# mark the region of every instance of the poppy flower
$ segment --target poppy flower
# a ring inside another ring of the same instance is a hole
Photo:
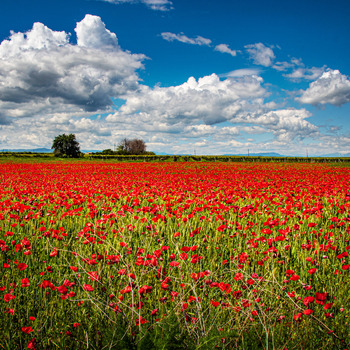
[[[15,295],[13,295],[9,293],[8,293],[4,295],[4,300],[5,302],[9,302],[13,299],[15,299]]]
[[[91,285],[87,284],[83,284],[83,290],[88,291],[93,291],[93,287]]]
[[[333,304],[334,303],[328,303],[326,304],[325,304],[323,308],[325,309],[323,310],[327,310],[332,308]]]
[[[310,297],[305,297],[303,300],[303,304],[306,306],[310,303],[314,301],[315,299],[314,297],[308,296]]]
[[[20,271],[24,271],[28,266],[28,265],[24,263],[20,263],[18,264],[18,268]]]
[[[212,300],[210,302],[214,307],[218,307],[220,304],[220,302]]]
[[[27,334],[31,333],[29,332],[33,332],[33,331],[32,327],[28,326],[30,327],[22,327],[22,331]]]
[[[303,311],[304,316],[305,315],[309,315],[313,313],[313,310],[309,309],[307,309]]]
[[[302,315],[304,315],[302,313],[298,313],[295,315],[293,315],[293,320],[297,321],[302,319]]]
[[[328,295],[327,293],[322,293],[316,292],[315,295],[316,303],[322,305],[324,305]]]
[[[244,279],[242,278],[244,277],[242,273],[236,273],[234,278],[236,281]]]
[[[30,283],[29,278],[25,278],[21,280],[21,284],[22,282],[21,286],[22,288],[29,287],[30,285]]]

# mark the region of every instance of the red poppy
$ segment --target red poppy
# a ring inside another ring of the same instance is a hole
[[[29,332],[33,332],[33,331],[32,327],[28,326],[30,327],[22,327],[22,331],[27,334],[31,333]]]
[[[29,278],[25,278],[21,280],[21,287],[26,288],[24,287],[29,287],[30,285],[30,283]]]
[[[316,292],[315,295],[316,303],[322,305],[324,305],[328,295],[327,293],[322,293]]]
[[[91,285],[87,284],[83,284],[83,289],[86,291],[93,291],[93,287]]]
[[[304,314],[300,313],[297,313],[297,314],[293,316],[293,318],[296,322],[297,321],[302,319],[302,315]]]
[[[25,270],[28,266],[27,264],[23,263],[19,263],[18,265],[18,269],[21,271]]]
[[[327,310],[332,308],[333,304],[334,303],[328,303],[326,304],[325,304],[323,308],[325,309],[323,310]]]
[[[244,275],[241,273],[236,273],[234,278],[236,281],[241,280],[243,279]]]
[[[305,315],[309,315],[313,313],[313,310],[309,309],[307,309],[303,311],[304,316]]]
[[[220,304],[220,302],[212,300],[210,302],[214,307],[218,307]]]

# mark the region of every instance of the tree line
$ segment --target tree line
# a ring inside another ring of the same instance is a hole
[[[75,134],[63,134],[56,136],[51,147],[54,151],[54,155],[58,157],[63,157],[76,158],[84,155],[80,150],[80,147],[75,135]],[[154,155],[154,152],[147,152],[146,149],[147,147],[145,143],[142,139],[136,139],[138,138],[130,139],[124,138],[118,145],[117,150],[107,149],[104,150],[100,153],[107,155]]]
[[[138,138],[130,139],[124,138],[118,145],[116,150],[108,149],[102,151],[102,154],[109,155],[154,155],[154,152],[147,152],[146,149],[147,147],[145,143],[142,139],[136,139]]]

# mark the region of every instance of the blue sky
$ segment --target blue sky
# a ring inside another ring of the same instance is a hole
[[[173,153],[219,154],[233,153],[274,152],[289,155],[315,155],[350,152],[350,3],[346,0],[322,1],[268,1],[130,0],[18,1],[2,0],[0,6],[0,149],[50,147],[55,136],[62,133],[75,133],[82,149],[109,149],[126,137],[144,139],[150,151]]]

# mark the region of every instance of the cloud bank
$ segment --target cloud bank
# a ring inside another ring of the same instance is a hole
[[[324,68],[306,68],[301,60],[293,59],[288,62],[276,62],[273,50],[261,43],[244,46],[254,63],[263,67],[237,69],[225,74],[210,74],[198,78],[190,77],[183,84],[166,87],[157,86],[151,87],[141,84],[138,74],[146,57],[142,54],[133,54],[120,47],[117,35],[109,30],[98,16],[86,15],[75,27],[77,42],[72,44],[70,34],[63,31],[55,31],[40,23],[34,23],[32,28],[24,33],[11,32],[10,38],[0,43],[0,145],[16,147],[17,139],[21,140],[22,147],[37,147],[51,144],[53,137],[61,133],[76,133],[83,148],[98,149],[112,148],[114,143],[125,137],[140,137],[146,141],[150,150],[187,153],[194,147],[201,153],[212,153],[239,152],[243,148],[253,148],[261,150],[284,149],[291,152],[298,150],[305,139],[322,140],[324,145],[336,147],[334,140],[321,134],[318,127],[310,122],[311,113],[303,108],[287,108],[288,98],[282,97],[283,103],[271,102],[271,85],[265,82],[261,76],[265,67],[284,72],[284,76],[292,81],[313,80],[306,90],[301,90],[297,101],[306,104],[331,104],[340,106],[350,101],[350,79],[338,71]],[[178,34],[163,31],[162,38],[168,41],[179,41],[187,44],[210,47],[217,51],[235,56],[239,51],[231,50],[227,44],[213,45],[211,40],[200,36],[191,38],[182,33]],[[168,3],[161,0],[142,1],[150,6],[160,6]],[[114,103],[115,99],[123,100],[118,108]],[[342,137],[344,144],[350,143],[350,139]]]
[[[330,104],[340,106],[346,103],[350,102],[350,81],[349,77],[340,73],[339,70],[333,70],[329,69],[320,76],[320,77],[309,85],[309,88],[302,92],[302,94],[297,100],[302,103],[307,104],[319,105]]]
[[[78,23],[75,29],[77,36],[77,44],[69,43],[69,33],[53,31],[41,23],[34,23],[33,28],[25,33],[12,33],[9,39],[3,41],[0,45],[0,113],[12,118],[49,114],[59,111],[68,113],[91,112],[100,112],[109,110],[113,104],[111,98],[122,96],[129,91],[138,89],[138,79],[137,70],[143,67],[142,62],[146,56],[132,54],[119,48],[117,36],[106,28],[100,17],[90,15],[86,15],[84,19]]]

